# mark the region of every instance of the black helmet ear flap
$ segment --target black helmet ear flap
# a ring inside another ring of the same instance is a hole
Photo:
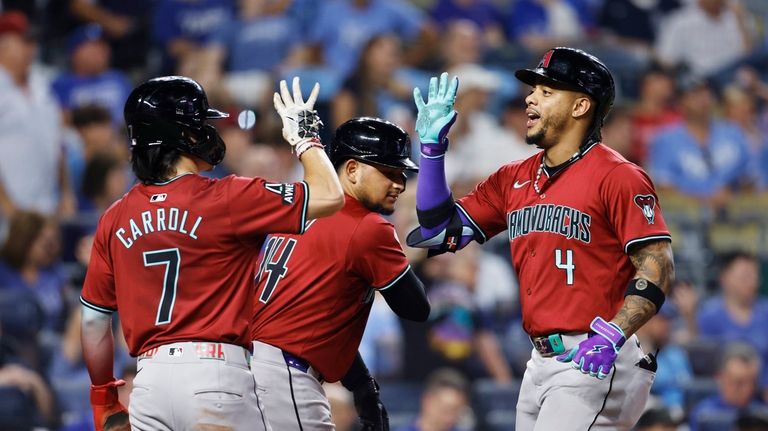
[[[222,162],[226,153],[226,147],[217,130],[214,126],[207,124],[199,130],[185,128],[183,134],[186,139],[182,140],[187,144],[179,146],[181,150],[198,157],[208,163],[214,166]]]

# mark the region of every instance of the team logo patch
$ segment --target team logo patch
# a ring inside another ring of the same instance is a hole
[[[295,184],[285,183],[265,183],[264,187],[269,191],[273,193],[277,194],[281,196],[283,205],[292,205],[294,202],[295,188]]]
[[[161,194],[155,194],[150,197],[150,202],[162,202],[166,200],[167,198],[167,194],[163,193]]]
[[[648,224],[654,224],[655,218],[655,212],[656,200],[653,195],[636,195],[634,198],[634,202],[641,210]]]

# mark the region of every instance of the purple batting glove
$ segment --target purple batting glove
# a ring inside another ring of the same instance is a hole
[[[566,353],[555,357],[560,362],[571,362],[572,367],[601,380],[607,377],[617,357],[619,351],[626,341],[625,335],[621,328],[613,322],[607,322],[600,317],[596,317],[589,326],[595,334],[583,341]]]

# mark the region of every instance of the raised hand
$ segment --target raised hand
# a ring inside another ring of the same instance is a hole
[[[595,334],[580,343],[569,351],[555,358],[561,362],[571,362],[572,367],[584,373],[602,380],[608,376],[620,349],[626,341],[624,333],[615,323],[607,322],[600,317],[596,317],[589,326]]]
[[[298,76],[294,77],[292,83],[293,95],[289,91],[285,80],[280,80],[280,92],[275,92],[273,99],[275,108],[282,120],[283,126],[282,130],[283,136],[294,149],[295,153],[300,154],[300,149],[305,146],[310,140],[319,144],[319,131],[323,124],[317,113],[313,108],[319,92],[319,83],[315,84],[306,102],[303,99]]]
[[[458,78],[454,76],[449,85],[448,74],[444,72],[439,79],[433,76],[430,81],[427,102],[425,103],[419,88],[414,88],[414,98],[418,113],[416,123],[416,130],[423,145],[437,145],[447,148],[446,136],[450,128],[456,119],[457,113],[453,108],[458,86]]]

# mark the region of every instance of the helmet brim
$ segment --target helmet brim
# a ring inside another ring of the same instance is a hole
[[[348,157],[354,159],[370,164],[383,166],[396,169],[402,169],[407,171],[418,172],[420,168],[413,161],[408,158],[404,158],[393,161],[385,161],[387,162],[376,160],[375,158],[359,157]]]
[[[206,112],[206,118],[209,119],[215,119],[228,118],[229,114],[222,111],[216,110],[218,109],[208,108]]]
[[[568,83],[561,80],[557,79],[549,74],[546,69],[540,68],[534,69],[521,69],[516,71],[514,75],[517,79],[526,84],[533,87],[539,82],[543,81],[557,84],[569,89],[573,89],[584,92],[584,90],[573,84]]]

